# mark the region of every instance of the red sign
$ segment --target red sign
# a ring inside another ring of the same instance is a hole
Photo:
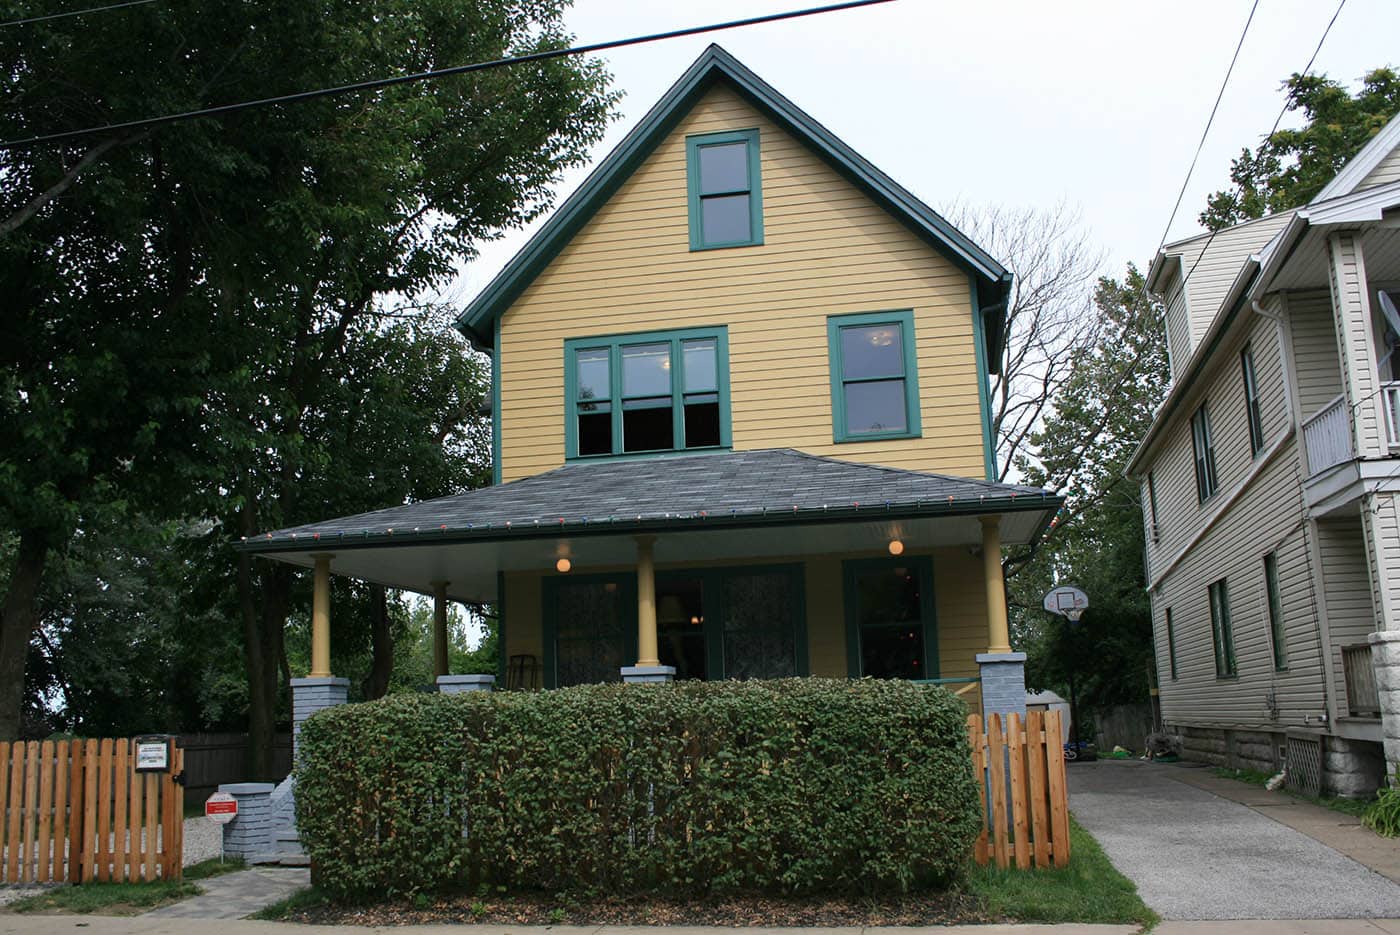
[[[231,794],[219,792],[212,795],[205,803],[205,813],[208,818],[220,824],[225,824],[232,821],[238,814],[238,805],[236,800]]]

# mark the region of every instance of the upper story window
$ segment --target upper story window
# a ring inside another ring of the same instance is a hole
[[[687,137],[687,175],[691,250],[697,250],[763,244],[763,227],[758,130],[752,129]]]
[[[1288,667],[1284,619],[1279,582],[1277,553],[1271,552],[1264,557],[1264,565],[1267,605],[1275,670],[1284,672]]]
[[[921,433],[914,333],[912,311],[903,311],[833,316],[828,319],[828,330],[835,441],[841,442],[888,438],[919,437]]]
[[[1146,481],[1149,509],[1149,535],[1153,542],[1159,541],[1159,528],[1157,498],[1155,486],[1154,472],[1149,472]]]
[[[1194,462],[1199,501],[1204,502],[1217,491],[1216,468],[1211,433],[1209,414],[1206,404],[1204,402],[1192,417],[1191,422]]]
[[[1172,680],[1177,680],[1178,676],[1173,615],[1172,608],[1168,607],[1165,612],[1166,631],[1168,650],[1169,673]]]
[[[1208,585],[1208,590],[1217,677],[1222,678],[1237,676],[1237,669],[1229,605],[1228,588],[1225,578]]]
[[[723,327],[565,340],[566,454],[568,458],[723,448],[730,445],[727,333]]]
[[[1255,373],[1255,369],[1251,346],[1247,344],[1241,353],[1241,363],[1251,454],[1257,456],[1264,446],[1264,438],[1260,405]]]

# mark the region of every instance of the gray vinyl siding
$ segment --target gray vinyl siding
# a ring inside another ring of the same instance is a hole
[[[1290,293],[1287,300],[1287,308],[1292,336],[1300,411],[1304,420],[1315,414],[1343,392],[1335,326],[1330,296],[1324,289],[1306,292]]]
[[[1345,687],[1341,655],[1341,646],[1367,642],[1368,635],[1376,629],[1371,578],[1361,518],[1354,515],[1349,517],[1320,520],[1317,524],[1318,547],[1325,590],[1327,619],[1330,635],[1334,682],[1332,688],[1339,712],[1345,714]]]
[[[1400,147],[1391,151],[1389,155],[1374,169],[1366,177],[1357,187],[1357,191],[1376,187],[1400,180]]]

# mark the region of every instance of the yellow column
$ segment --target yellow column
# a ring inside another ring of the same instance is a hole
[[[1000,516],[995,515],[979,517],[982,527],[982,547],[988,623],[988,653],[999,654],[1011,652],[999,529]]]
[[[333,554],[316,554],[311,556],[314,561],[314,581],[312,623],[312,654],[310,678],[330,678],[330,564]]]
[[[656,621],[654,566],[653,551],[655,536],[637,536],[637,566],[638,616],[638,667],[656,667],[660,665]]]
[[[448,581],[432,581],[434,604],[433,654],[434,662],[434,677],[449,674],[448,639],[447,630],[447,590]]]

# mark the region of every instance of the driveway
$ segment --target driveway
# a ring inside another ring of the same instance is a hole
[[[1079,823],[1095,836],[1117,868],[1135,882],[1144,901],[1166,920],[1400,918],[1400,886],[1335,850],[1252,809],[1171,777],[1179,768],[1132,761],[1068,764],[1071,809]]]

